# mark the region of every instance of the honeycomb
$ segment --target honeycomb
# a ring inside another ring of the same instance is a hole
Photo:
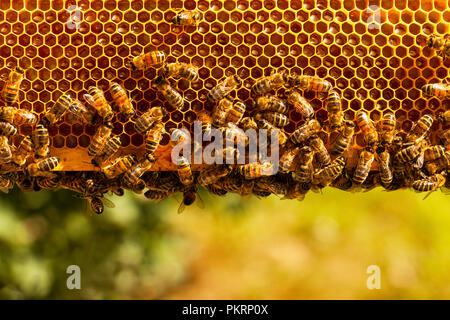
[[[233,94],[246,103],[248,113],[254,107],[249,91],[255,80],[275,70],[285,69],[292,73],[318,76],[329,81],[341,95],[346,119],[353,119],[358,110],[365,109],[373,120],[379,119],[383,111],[392,110],[400,121],[400,130],[406,133],[423,114],[440,112],[448,108],[449,100],[427,99],[421,96],[420,88],[426,83],[441,82],[448,78],[449,59],[443,60],[424,44],[430,34],[445,35],[450,17],[449,5],[446,0],[320,1],[281,0],[169,1],[162,0],[138,1],[72,1],[0,0],[0,77],[6,77],[13,66],[19,65],[26,70],[26,76],[22,83],[19,99],[20,108],[31,110],[42,118],[43,114],[61,94],[67,92],[81,100],[88,87],[94,85],[104,90],[107,100],[112,101],[108,88],[110,81],[120,82],[133,98],[138,115],[153,106],[164,105],[169,112],[163,119],[166,131],[177,126],[191,129],[198,111],[205,109],[211,111],[213,106],[205,102],[207,94],[225,75],[239,74],[244,84]],[[199,67],[200,80],[192,84],[182,79],[173,84],[185,99],[184,108],[176,110],[149,84],[159,71],[155,68],[144,71],[132,71],[125,66],[126,59],[153,50],[165,51],[168,62],[184,62]],[[65,121],[48,127],[51,138],[51,154],[60,158],[63,170],[93,170],[86,151],[96,127],[69,122],[66,115]],[[135,131],[133,121],[118,116],[114,121],[113,134],[122,136],[122,147],[120,153],[143,152],[143,136]],[[179,9],[191,10],[198,9],[204,14],[198,26],[176,26],[170,22]],[[315,109],[316,117],[327,125],[327,113],[324,107],[324,99],[311,92],[304,92],[305,96]],[[159,152],[163,154],[153,168],[157,170],[170,169],[172,165],[167,155],[169,136],[165,134]],[[302,117],[292,110],[289,115],[291,122],[284,128],[289,134],[302,123]],[[26,135],[31,134],[32,127],[22,126],[19,133]],[[329,143],[334,137],[322,130],[321,137]],[[440,125],[435,122],[431,131],[437,131]],[[361,135],[356,135],[356,143],[361,144]]]

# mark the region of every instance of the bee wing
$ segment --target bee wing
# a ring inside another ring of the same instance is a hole
[[[88,94],[84,94],[83,97],[84,99],[90,106],[95,108],[94,105],[94,100],[92,96]]]
[[[197,206],[201,209],[205,209],[205,205],[202,199],[198,193],[197,196],[197,202],[196,200]]]
[[[109,208],[114,208],[116,207],[114,203],[110,200],[104,197],[101,199],[104,205]]]
[[[180,214],[184,211],[186,207],[184,203],[182,201],[179,207],[177,212],[179,213],[177,214]]]
[[[431,190],[433,191],[429,191],[425,196],[423,199],[424,200],[430,196],[435,190]]]
[[[445,194],[448,195],[450,195],[450,188],[446,187],[441,187],[441,191]]]

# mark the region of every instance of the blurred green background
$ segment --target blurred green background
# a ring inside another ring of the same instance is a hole
[[[124,196],[111,198],[117,206],[98,216],[86,213],[86,201],[76,198],[69,191],[24,193],[16,189],[0,196],[0,299],[34,298],[63,299],[277,299],[383,299],[450,298],[450,232],[449,197],[438,191],[423,201],[424,195],[408,191],[387,192],[377,189],[370,192],[354,194],[328,188],[321,194],[310,193],[303,202],[292,200],[279,200],[275,195],[261,201],[254,197],[246,199],[231,194],[221,198],[201,192],[206,207],[203,211],[194,205],[177,215],[181,195],[156,204],[139,195],[128,193]],[[68,290],[66,286],[66,267],[74,264],[81,268],[81,290]],[[381,290],[368,290],[366,269],[369,265],[378,265],[381,270]]]

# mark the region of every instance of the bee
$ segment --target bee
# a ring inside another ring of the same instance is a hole
[[[441,56],[445,59],[445,58],[450,56],[450,37],[447,33],[444,37],[440,37],[435,35],[431,35],[428,40],[427,42],[427,46],[436,50],[437,50],[438,54]]]
[[[314,151],[317,162],[321,166],[326,166],[330,164],[331,162],[331,158],[325,145],[322,139],[317,135],[314,135],[309,138],[308,143],[309,145],[312,149]]]
[[[300,201],[303,200],[306,194],[309,190],[309,188],[304,188],[304,183],[298,182],[294,182],[296,183],[289,184],[286,195],[282,198],[282,200],[289,199],[296,199]]]
[[[227,175],[231,173],[232,169],[232,166],[226,165],[218,165],[220,166],[215,166],[202,171],[197,178],[197,181],[200,185],[205,186],[210,185],[215,183],[220,179],[227,176]]]
[[[374,158],[374,153],[369,149],[365,149],[360,153],[358,162],[353,175],[353,182],[358,183],[356,184],[361,184],[366,180],[368,176],[373,162],[375,157]]]
[[[61,119],[67,111],[69,107],[73,102],[73,100],[69,94],[62,94],[57,100],[53,106],[44,114],[43,123],[47,126],[51,124],[54,124],[61,120]]]
[[[164,125],[160,122],[156,122],[152,127],[152,128],[148,130],[145,139],[145,145],[146,153],[150,155],[154,155],[153,154],[158,147],[162,138],[162,137],[164,130]]]
[[[328,113],[328,117],[330,125],[331,130],[335,130],[341,127],[341,125],[343,121],[343,115],[341,103],[341,98],[338,92],[334,90],[330,90],[326,101],[326,108]]]
[[[274,112],[278,113],[287,114],[289,110],[285,102],[282,100],[274,96],[261,96],[257,98],[256,107],[257,110],[263,112],[267,111],[268,112]]]
[[[114,162],[114,163],[103,168],[102,167],[102,171],[108,179],[112,179],[124,173],[125,171],[130,170],[137,161],[137,159],[136,155],[132,154],[117,158]]]
[[[180,156],[177,160],[176,162],[178,175],[181,183],[184,185],[190,185],[194,182],[194,178],[191,170],[191,166],[188,160],[188,159],[183,156]]]
[[[378,148],[377,149],[376,156],[376,160],[378,164],[379,172],[380,179],[383,186],[388,186],[392,183],[393,179],[393,175],[392,171],[390,167],[390,154],[386,150],[384,147],[380,147]]]
[[[394,157],[394,160],[401,164],[405,164],[413,162],[422,152],[424,148],[424,144],[420,142],[414,144],[406,147],[397,152]]]
[[[426,178],[414,181],[412,185],[413,189],[419,192],[430,192],[423,198],[425,199],[434,191],[444,186],[446,181],[446,174],[444,173],[438,173],[431,176],[427,177]]]
[[[15,186],[14,185],[15,176],[9,176],[4,174],[0,174],[0,191],[5,192],[3,193],[8,193],[10,189],[11,189]]]
[[[371,146],[375,145],[378,141],[378,134],[374,125],[372,121],[366,112],[362,110],[359,110],[356,114],[356,120],[357,124],[361,130],[365,141],[366,145]]]
[[[332,88],[332,87],[331,83],[318,77],[312,76],[308,76],[302,75],[304,76],[293,75],[291,78],[292,84],[302,90],[309,91],[313,91],[319,93],[328,93]]]
[[[30,125],[34,125],[37,121],[37,116],[31,112],[24,109],[20,109],[13,107],[7,106],[5,107],[1,107],[0,110],[0,119],[8,122],[14,125],[15,126]]]
[[[391,145],[396,135],[396,119],[395,114],[389,111],[384,113],[382,119],[379,121],[378,126],[378,130],[380,141],[383,146],[386,146]]]
[[[123,114],[126,119],[128,119],[135,115],[135,111],[132,103],[128,97],[126,90],[116,82],[112,82],[111,84],[110,82],[110,91],[112,95],[112,97],[117,107],[119,112]]]
[[[406,142],[412,142],[417,141],[423,139],[433,124],[434,120],[432,115],[427,114],[425,115],[424,115],[415,123],[406,137]]]
[[[230,122],[225,126],[220,128],[220,130],[224,138],[225,143],[233,145],[236,144],[237,146],[248,145],[249,140],[247,136],[242,129],[241,129],[234,124]]]
[[[131,60],[127,61],[126,66],[132,69],[133,70],[146,70],[153,66],[159,65],[164,63],[166,56],[164,52],[162,51],[152,51],[147,53],[143,53],[137,57],[133,57]]]
[[[332,147],[332,149],[331,154],[336,155],[341,154],[347,150],[349,146],[351,146],[353,139],[355,126],[353,122],[354,121],[346,121],[348,120],[344,121],[339,133]]]
[[[176,79],[183,78],[189,81],[194,82],[198,81],[199,79],[198,69],[191,65],[186,63],[182,63],[176,62],[178,63],[173,63],[165,64],[162,70],[162,76],[163,78],[172,77]]]
[[[201,12],[197,10],[189,11],[191,10],[187,11],[181,11],[179,12],[173,17],[172,22],[174,24],[184,26],[195,26],[202,20],[203,16]]]
[[[178,128],[172,128],[170,131],[171,139],[170,143],[171,141],[172,146],[183,143],[190,144],[191,142],[191,138],[189,132],[186,128],[176,129]]]
[[[289,118],[285,115],[280,113],[270,112],[266,112],[262,113],[258,113],[255,115],[255,119],[258,120],[264,119],[268,121],[271,124],[276,127],[282,127],[286,126],[289,122]]]
[[[300,149],[298,164],[293,175],[293,179],[298,182],[305,183],[309,183],[312,181],[313,171],[313,163],[314,153],[310,146],[305,146]]]
[[[75,117],[77,119],[84,124],[94,125],[97,119],[97,115],[96,111],[92,111],[85,106],[82,102],[77,99],[75,99],[68,109],[69,113]]]
[[[273,73],[269,76],[261,78],[254,83],[251,89],[251,95],[254,97],[264,95],[272,90],[276,90],[280,88],[284,85],[288,83],[288,78],[289,80],[288,74],[284,71],[276,73]]]
[[[102,90],[94,86],[90,86],[88,89],[88,94],[84,94],[83,96],[86,102],[96,110],[99,116],[103,119],[103,123],[107,123],[113,120],[114,114],[104,95]]]
[[[209,93],[208,92],[207,100],[212,103],[220,100],[229,95],[229,94],[232,90],[236,89],[241,86],[242,82],[242,81],[237,75],[233,75],[233,76],[226,77],[225,79],[218,83],[215,87],[211,89]]]
[[[226,118],[226,122],[231,122],[237,124],[240,122],[244,114],[246,109],[246,105],[241,101],[235,101],[232,107],[229,111]]]
[[[227,194],[229,192],[223,189],[219,186],[215,184],[209,184],[204,187],[211,193],[218,196],[223,196]]]
[[[300,147],[294,147],[296,146],[292,147],[291,147],[284,151],[279,161],[279,167],[282,173],[283,172],[289,172],[293,166],[294,165],[294,161],[299,153],[300,151]]]
[[[169,103],[169,104],[178,109],[182,108],[184,105],[184,100],[180,93],[175,90],[169,83],[169,82],[160,76],[154,80],[154,83],[157,89],[162,93],[165,98]]]
[[[254,129],[254,130],[258,129],[258,126],[254,118],[250,117],[245,117],[243,118],[242,118],[239,124],[243,129],[244,130]]]
[[[311,136],[319,132],[321,128],[320,124],[317,120],[313,119],[312,119],[307,122],[298,128],[291,134],[290,139],[293,143],[299,144],[304,142]]]
[[[198,206],[202,209],[204,209],[204,204],[197,192],[197,187],[194,185],[189,185],[183,192],[183,197],[182,201],[178,210],[178,213],[182,213],[185,209],[186,206],[190,206],[191,205],[197,200],[197,202]]]
[[[427,147],[424,151],[424,161],[426,162],[435,160],[442,157],[445,157],[446,151],[445,147],[441,145],[435,145],[433,146]]]
[[[50,140],[48,130],[42,123],[39,123],[36,127],[32,137],[34,145],[35,151],[35,157],[38,158],[43,158],[49,155],[49,150]]]
[[[286,195],[288,191],[288,186],[284,183],[276,180],[274,176],[269,176],[271,177],[262,177],[258,179],[255,180],[255,186],[254,190],[263,191],[267,192],[271,194],[280,195]]]
[[[115,206],[112,202],[103,197],[94,196],[92,197],[86,197],[90,205],[91,210],[96,214],[102,214],[104,211],[104,205],[105,205],[111,208],[114,208]]]
[[[116,153],[121,146],[121,140],[120,136],[115,136],[108,139],[99,153],[97,153],[91,161],[94,165],[99,167],[106,161],[115,153]]]
[[[61,177],[58,175],[57,175],[53,177],[42,176],[44,177],[37,177],[35,181],[37,186],[42,189],[53,190],[54,190],[60,187],[61,181]]]
[[[331,164],[317,171],[313,176],[313,183],[323,185],[321,186],[326,186],[330,184],[338,178],[342,173],[346,165],[346,161],[344,157],[340,156],[333,160]]]
[[[439,114],[438,117],[439,122],[443,124],[444,126],[450,124],[450,110],[448,110],[443,113]]]
[[[444,155],[445,156],[443,156],[431,161],[426,161],[428,162],[424,165],[426,169],[429,174],[434,174],[439,171],[439,172],[443,170],[450,170],[450,152],[446,151]]]
[[[283,146],[287,142],[288,138],[284,132],[270,123],[264,119],[257,121],[257,124],[260,129],[264,129],[267,130],[268,134],[272,135],[273,132],[275,132],[275,136],[278,136],[279,145]]]
[[[22,81],[24,77],[24,73],[25,73],[23,69],[17,66],[16,68],[9,73],[9,75],[2,92],[2,97],[8,106],[10,106],[16,102],[18,98],[20,86]]]
[[[231,97],[229,96],[225,96],[225,97],[221,99],[217,105],[215,107],[213,111],[212,118],[212,123],[215,127],[219,127],[223,126],[226,122],[226,121],[228,114],[233,106],[233,101]]]
[[[449,150],[450,152],[450,129],[448,129],[441,133],[440,139],[442,143],[448,152]]]
[[[12,160],[12,155],[11,148],[9,144],[8,139],[6,136],[0,136],[0,163],[3,164],[7,164],[11,162]]]
[[[253,179],[258,178],[262,176],[273,175],[274,173],[274,168],[271,162],[265,162],[261,163],[253,163],[236,166],[239,173],[247,179]]]
[[[144,194],[145,197],[152,200],[156,200],[161,201],[165,199],[169,196],[169,193],[164,191],[152,190],[147,190]]]
[[[212,121],[210,116],[204,111],[201,112],[197,114],[198,119],[201,123],[201,128],[204,140],[210,140],[211,138]]]
[[[34,146],[32,139],[30,136],[25,136],[22,140],[15,152],[13,154],[12,158],[12,162],[16,164],[18,166],[23,166],[26,162],[28,156],[32,153]]]
[[[449,84],[439,83],[436,83],[432,84],[428,84],[424,85],[421,89],[424,96],[427,97],[435,97],[442,100],[450,98],[450,86]]]
[[[60,162],[58,158],[56,157],[51,157],[44,159],[40,160],[36,163],[32,163],[27,166],[27,172],[28,172],[30,176],[34,177],[39,176],[48,176],[48,173],[53,170],[57,168]]]
[[[9,123],[4,121],[0,121],[0,135],[8,137],[16,135],[18,132],[17,128],[13,125]]]
[[[144,160],[135,164],[130,170],[126,170],[122,179],[123,182],[125,186],[132,187],[136,185],[139,185],[141,176],[152,167],[155,162],[155,160],[151,155],[147,155]],[[145,182],[144,185],[142,189],[145,188]]]
[[[135,123],[135,127],[136,131],[142,134],[146,132],[155,122],[160,122],[165,114],[165,112],[164,108],[160,107],[153,107],[138,118]]]
[[[304,98],[301,95],[297,90],[293,89],[286,91],[287,100],[290,105],[294,106],[295,111],[302,115],[303,118],[307,120],[312,118],[314,115],[314,110],[310,103]]]
[[[111,134],[112,130],[112,126],[105,124],[98,126],[96,133],[91,139],[91,142],[88,148],[88,155],[91,156],[95,156],[100,153],[105,145]]]

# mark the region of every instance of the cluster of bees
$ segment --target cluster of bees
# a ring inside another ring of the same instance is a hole
[[[430,192],[445,187],[450,163],[450,128],[440,134],[441,144],[431,145],[429,131],[435,120],[441,122],[444,127],[450,125],[450,110],[437,116],[426,114],[417,121],[406,136],[400,135],[395,114],[388,111],[377,121],[373,121],[364,110],[357,111],[355,120],[345,118],[341,105],[341,97],[328,81],[312,76],[290,74],[285,71],[275,72],[256,81],[250,89],[254,104],[248,108],[244,102],[233,98],[233,92],[243,85],[239,75],[229,75],[210,90],[205,103],[213,106],[212,112],[202,111],[197,114],[205,138],[214,129],[220,130],[225,143],[231,141],[236,146],[223,148],[223,155],[238,158],[240,147],[248,148],[248,138],[241,129],[264,129],[278,137],[280,156],[278,170],[274,170],[274,163],[262,158],[240,164],[219,164],[208,167],[199,172],[192,170],[190,159],[183,154],[176,159],[176,172],[154,172],[150,170],[157,159],[155,154],[165,130],[162,119],[167,112],[163,106],[155,106],[137,117],[132,101],[124,88],[119,83],[111,82],[109,88],[113,101],[107,101],[101,89],[91,86],[83,96],[84,103],[64,93],[40,119],[32,112],[15,107],[24,71],[18,67],[10,73],[1,94],[5,105],[0,108],[0,164],[4,170],[11,170],[0,175],[0,186],[5,192],[17,183],[22,190],[67,189],[75,191],[79,197],[89,200],[93,212],[102,213],[105,205],[114,206],[104,196],[108,193],[122,195],[125,189],[144,194],[148,199],[162,200],[175,193],[181,192],[183,196],[179,211],[196,201],[201,205],[197,190],[199,184],[212,193],[221,196],[231,191],[244,196],[253,194],[262,198],[274,193],[285,199],[302,199],[309,190],[317,191],[328,185],[347,190],[357,190],[381,185],[388,190],[410,187],[417,191]],[[96,125],[96,131],[87,150],[93,165],[99,170],[88,172],[71,172],[57,171],[61,161],[49,153],[50,141],[47,127],[60,122],[65,114],[70,114],[71,118],[86,125]],[[151,51],[130,59],[126,65],[135,71],[159,67],[158,74],[151,85],[162,94],[170,105],[177,109],[184,107],[184,99],[169,79],[184,79],[193,83],[199,79],[198,69],[186,63],[166,63],[166,54],[160,51]],[[136,131],[145,136],[145,154],[140,157],[130,154],[114,158],[121,145],[120,137],[112,135],[114,113],[120,113],[127,119],[133,119]],[[313,107],[301,94],[306,91],[312,91],[324,98],[329,121],[327,128],[316,119]],[[445,99],[450,98],[450,85],[442,84],[426,84],[422,89],[424,95]],[[358,131],[363,135],[364,145],[360,150],[357,165],[353,168],[347,168],[347,157],[350,148],[355,148],[355,135]],[[171,22],[180,25],[194,25],[202,18],[200,12],[179,12]],[[427,44],[446,57],[450,54],[449,37],[440,38],[432,36]],[[301,115],[304,122],[290,136],[283,129],[289,122],[288,114],[292,109]],[[23,137],[18,146],[10,145],[10,138],[18,134],[17,126],[32,125],[33,135]],[[328,149],[319,133],[323,130],[336,133],[337,137]],[[172,143],[190,140],[187,131],[172,131]],[[204,147],[193,142],[194,150]],[[283,88],[283,95],[273,94]],[[267,147],[274,142],[265,142]]]

